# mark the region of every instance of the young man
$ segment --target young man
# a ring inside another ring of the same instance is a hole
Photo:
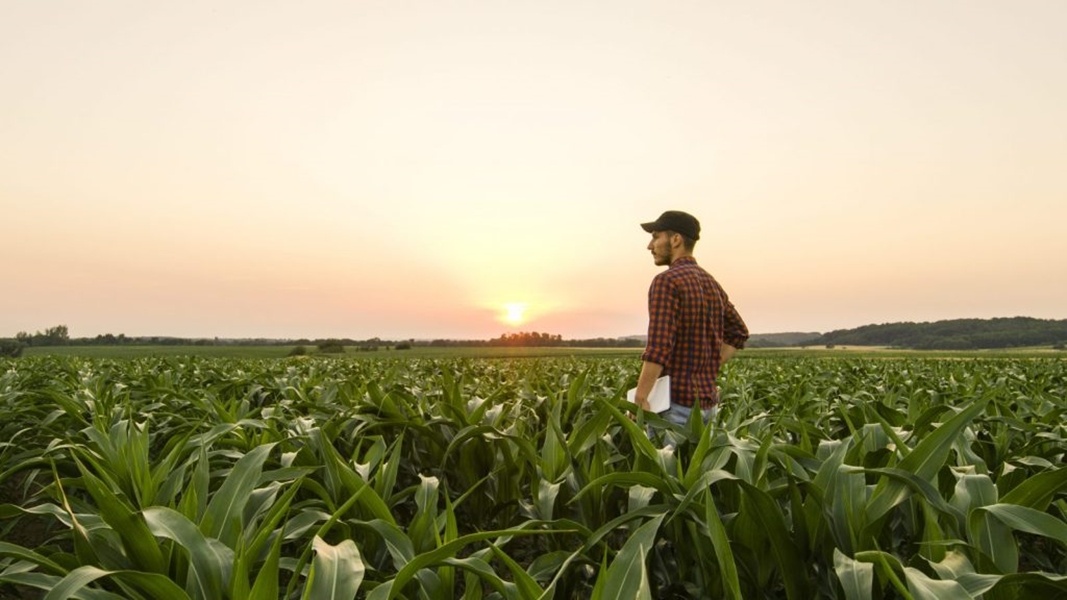
[[[713,277],[697,264],[692,255],[693,248],[700,235],[700,223],[692,215],[679,211],[666,211],[655,221],[640,226],[653,237],[648,246],[656,265],[669,267],[654,278],[649,289],[648,304],[649,316],[648,337],[635,396],[636,404],[647,411],[649,394],[656,379],[665,375],[670,375],[671,406],[665,417],[678,424],[685,424],[693,407],[701,408],[705,422],[710,420],[719,401],[716,380],[722,365],[741,349],[749,336],[748,329],[725,292]]]

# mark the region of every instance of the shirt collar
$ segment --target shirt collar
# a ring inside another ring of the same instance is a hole
[[[695,258],[692,256],[683,256],[676,259],[670,264],[669,268],[673,268],[682,266],[688,264],[697,264]]]

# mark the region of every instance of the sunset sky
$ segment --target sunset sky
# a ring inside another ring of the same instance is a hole
[[[648,283],[656,273],[640,224],[671,208],[690,211],[704,224],[695,256],[723,285],[753,332],[824,331],[883,322],[1018,316],[1067,319],[1067,1],[802,2],[232,1],[151,2],[6,0],[0,11],[0,338],[66,323],[75,338],[103,334],[288,338],[309,337],[487,339],[510,331],[540,331],[576,338],[644,334]]]

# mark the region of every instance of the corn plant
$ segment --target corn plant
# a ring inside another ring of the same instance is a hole
[[[1021,598],[1067,594],[1066,362],[1061,360],[807,359],[737,359],[723,373],[724,404],[717,423],[676,426],[625,403],[625,390],[635,384],[638,364],[628,359],[308,359],[262,360],[177,358],[118,360],[38,357],[0,362],[0,589],[51,598],[517,598]]]

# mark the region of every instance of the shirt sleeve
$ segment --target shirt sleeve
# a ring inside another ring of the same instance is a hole
[[[724,333],[723,342],[738,349],[742,349],[749,336],[748,328],[732,303],[727,298],[725,302],[724,327]]]
[[[649,292],[648,302],[649,318],[648,335],[645,349],[641,357],[642,360],[666,366],[672,351],[677,323],[676,315],[677,311],[670,285],[664,277],[657,277],[653,279]]]

